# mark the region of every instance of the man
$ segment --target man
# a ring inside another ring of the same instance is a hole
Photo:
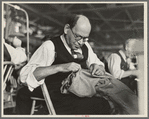
[[[34,54],[26,66],[22,70],[20,74],[21,80],[22,83],[26,83],[27,87],[22,88],[18,93],[17,100],[16,105],[17,103],[17,110],[18,114],[29,114],[30,112],[32,102],[30,98],[32,96],[36,96],[41,97],[42,95],[41,90],[39,86],[45,81],[48,89],[55,109],[57,114],[109,114],[110,107],[108,103],[105,99],[101,98],[94,97],[90,98],[85,97],[83,98],[78,97],[73,94],[65,95],[66,94],[61,94],[60,89],[62,81],[72,72],[76,72],[82,68],[87,69],[89,68],[92,75],[103,75],[105,71],[104,69],[104,65],[97,57],[94,53],[87,41],[91,30],[91,25],[87,17],[80,15],[73,15],[64,27],[64,34],[58,37],[53,38],[47,41],[41,45]],[[78,52],[75,54],[73,53]]]
[[[133,54],[133,49],[134,45],[137,40],[135,39],[129,39],[125,42],[124,47],[124,49],[120,50],[116,53],[112,53],[108,58],[107,60],[108,68],[108,72],[110,72],[113,76],[119,80],[120,80],[130,88],[131,90],[135,91],[137,90],[137,86],[136,82],[137,83],[134,79],[135,79],[138,73],[138,71],[134,66],[133,69],[131,63],[130,59]],[[131,70],[130,68],[131,65]]]

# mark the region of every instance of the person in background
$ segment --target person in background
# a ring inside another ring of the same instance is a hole
[[[115,53],[112,53],[107,59],[107,71],[113,75],[116,79],[120,80],[129,87],[132,91],[136,91],[137,89],[137,81],[135,79],[138,73],[138,70],[132,65],[131,58],[133,55],[132,48],[133,50],[134,45],[137,40],[135,39],[130,39],[126,40],[126,41],[124,45],[124,48]]]
[[[11,62],[13,62],[16,66],[17,67],[17,65],[20,65],[22,66],[25,62],[26,64],[27,59],[26,52],[25,54],[25,49],[21,47],[22,43],[22,41],[16,36],[11,36],[13,35],[9,36],[7,40],[4,40],[4,45],[5,47],[3,48],[6,48],[11,58]],[[21,66],[18,67],[19,68]]]
[[[16,102],[16,106],[17,114],[30,114],[31,107],[32,103],[31,96],[41,97],[43,96],[41,90],[40,86],[45,82],[47,86],[52,101],[57,115],[61,115],[80,114],[110,114],[110,107],[108,101],[103,98],[92,97],[92,98],[85,97],[81,98],[73,94],[66,95],[61,93],[60,89],[62,81],[72,72],[76,72],[81,69],[90,69],[90,73],[93,75],[102,75],[105,73],[104,64],[99,60],[87,41],[89,40],[89,35],[91,31],[91,25],[88,18],[83,15],[72,15],[66,24],[65,23],[63,34],[57,37],[52,38],[45,41],[36,51],[32,56],[30,60],[26,66],[21,69],[20,75],[20,79],[22,83],[27,85],[18,91]]]
[[[27,60],[27,58],[24,48],[21,47],[22,41],[15,36],[10,36],[12,37],[8,37],[10,38],[6,40],[3,39],[4,51],[4,62],[8,62],[6,61],[14,63],[15,67],[15,71],[14,69],[11,76],[10,75],[10,79],[11,80],[7,81],[6,91],[5,89],[4,97],[7,97],[7,95],[9,96],[10,94],[6,92],[10,92],[10,90],[12,87],[16,89],[17,89],[19,85],[17,83],[20,71],[22,67],[26,64]]]

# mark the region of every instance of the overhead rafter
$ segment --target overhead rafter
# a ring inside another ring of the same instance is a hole
[[[63,10],[62,6],[57,4],[58,5],[52,4],[48,4],[58,12],[59,11],[63,11]]]
[[[33,12],[39,16],[40,16],[49,20],[50,21],[51,21],[61,26],[63,26],[63,24],[56,19],[52,18],[52,17],[45,15],[44,14],[39,12],[38,10],[34,9],[31,7],[27,5],[23,4],[19,4],[19,6],[21,6]]]
[[[70,4],[70,5],[66,7],[67,10],[71,8],[73,5],[74,4]]]
[[[112,19],[122,12],[123,11],[121,11],[119,12],[113,16],[108,19],[104,19],[107,21],[111,21],[120,22],[132,22],[130,20],[114,19]],[[67,13],[55,14],[53,15],[55,16],[71,16],[72,14],[73,13],[69,13],[65,12]],[[97,18],[93,17],[90,17],[88,16],[89,19],[94,20],[102,20],[102,19],[95,17]],[[136,21],[132,21],[135,23],[139,23],[141,24],[144,22],[142,21],[134,20]],[[101,25],[102,27],[105,23],[105,22]],[[49,14],[51,13],[47,13],[47,15]]]
[[[131,22],[132,23],[131,26],[136,24],[134,22],[128,10],[126,9],[125,11]],[[135,25],[134,27],[134,28],[138,33],[138,28],[137,30]]]
[[[115,9],[119,9],[123,10],[121,9],[126,8],[139,7],[143,7],[143,4],[136,4],[134,5],[124,5],[112,7],[106,8],[105,7],[101,8],[94,8],[96,7],[89,9],[87,8],[83,9],[73,10],[69,11],[65,11],[65,13],[68,12],[68,13],[71,12],[71,13],[76,12],[88,12],[97,11],[108,10]],[[64,11],[61,11],[57,12],[52,12],[48,13],[48,12],[45,14],[62,14],[63,12]],[[89,5],[91,4],[86,4]],[[74,5],[74,4],[73,3],[73,5]],[[93,5],[93,4],[92,3],[92,5]]]
[[[128,20],[115,19],[108,18],[110,19],[105,19],[105,21],[109,21],[122,22],[132,22]],[[142,25],[143,21],[139,21],[135,20],[137,21],[133,21],[133,23],[141,23]],[[90,19],[97,20],[101,20],[103,19],[95,18],[91,18]],[[104,22],[104,24],[105,24],[105,23]]]
[[[113,21],[111,20],[116,20],[114,19],[113,18],[119,15],[122,11],[120,11],[118,12],[114,15],[108,19],[105,20],[107,21],[108,20]],[[105,23],[105,22],[99,26],[100,27],[102,27]],[[119,19],[118,21],[120,21]]]
[[[118,31],[126,31],[135,30],[133,29],[137,30],[135,29],[139,30],[143,29],[143,27],[139,27],[137,28],[133,28],[125,29],[127,28],[123,29],[115,29]],[[114,30],[101,30],[101,32],[112,32]]]
[[[124,37],[125,36],[121,36],[123,35],[119,33],[109,22],[105,20],[105,18],[99,13],[101,12],[95,11],[94,11],[97,15],[98,16],[110,27],[111,27],[111,29],[117,33],[123,40],[125,40]],[[87,5],[91,8],[93,8],[95,7],[89,4]]]
[[[64,12],[68,10],[71,6],[71,5],[67,7],[66,8],[64,4],[58,5],[60,4],[48,4],[55,9],[56,9],[57,12]],[[47,13],[45,14],[49,14],[49,12]],[[50,12],[50,13],[51,13],[52,12]],[[54,13],[55,13],[55,12],[54,11]]]
[[[38,17],[33,20],[32,21],[32,22],[36,22],[41,18]]]

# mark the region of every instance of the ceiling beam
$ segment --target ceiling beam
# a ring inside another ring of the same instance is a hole
[[[56,19],[53,18],[49,16],[45,15],[37,10],[35,9],[34,9],[28,5],[20,4],[18,4],[18,5],[23,7],[33,12],[39,16],[40,16],[49,20],[50,21],[51,21],[61,26],[63,26],[63,24]]]
[[[105,20],[105,18],[99,13],[101,12],[96,11],[95,12],[97,15],[98,16],[110,27],[111,27],[111,29],[117,33],[123,40],[125,40],[124,37],[125,36],[121,36],[123,35],[119,33],[109,22]],[[88,5],[90,8],[94,8],[92,5],[88,4]]]
[[[108,18],[110,19],[105,19],[105,21],[110,21],[123,22],[130,22],[132,21],[127,20],[115,19],[114,19]],[[103,19],[97,18],[88,17],[93,20],[101,20]],[[141,23],[141,24],[145,22],[141,21],[136,21],[138,20],[132,22],[136,23]],[[105,24],[104,22],[103,24]]]
[[[33,20],[32,21],[32,22],[36,22],[41,18],[38,17]]]
[[[56,9],[57,13],[59,11],[63,11],[63,7],[62,6],[58,4],[58,5],[53,4],[49,4],[52,8]]]
[[[107,21],[108,20],[116,20],[114,19],[113,18],[119,15],[122,11],[120,11],[118,12],[114,15],[108,19],[104,19]],[[105,22],[99,26],[100,27],[102,27],[105,23]],[[119,19],[119,21],[120,21],[120,20]]]
[[[73,5],[74,4],[70,4],[70,5],[66,7],[67,10],[71,8]]]
[[[132,23],[131,26],[136,24],[134,22],[132,18],[132,17],[127,9],[125,11],[131,22]],[[137,32],[138,34],[138,28],[137,30],[135,25],[134,28]],[[128,25],[128,27],[129,27],[129,26]]]
[[[127,31],[134,30],[134,29],[134,28],[128,28],[129,29],[126,28],[124,29],[115,29],[118,31]],[[101,32],[113,32],[113,30],[101,30]],[[137,27],[139,28],[135,28],[135,29],[136,29],[139,30],[143,29],[143,27]]]
[[[112,19],[122,12],[123,11],[121,11],[117,14],[116,14],[110,18],[109,19],[105,19],[106,21],[110,21],[123,22],[131,22],[130,20],[114,19]],[[73,13],[69,13],[65,12],[67,13],[56,14],[53,16],[65,16],[66,17],[67,16],[71,16],[72,14]],[[102,20],[102,19],[95,17],[97,18],[93,17],[87,17],[91,20],[100,20],[98,21]],[[141,21],[135,20],[136,21],[132,21],[135,23],[141,23],[141,24],[145,22]],[[103,25],[102,23],[101,25],[102,27],[105,23],[104,21]],[[49,14],[48,12],[47,15]]]
[[[98,11],[106,10],[110,10],[113,9],[111,10],[116,9],[121,9],[122,11],[123,7],[125,9],[126,8],[139,7],[143,7],[143,4],[134,4],[136,5],[132,4],[134,5],[124,5],[113,7],[106,8],[108,7],[104,8],[106,7],[98,8],[100,7],[97,8],[93,7],[95,8],[87,9],[89,8],[82,9],[72,10],[70,11],[65,11],[66,12],[64,13],[69,12],[67,13],[72,12],[70,13],[75,12],[85,12]],[[45,13],[48,14],[62,14],[64,11],[58,11],[60,12],[55,12]],[[95,5],[93,4],[86,4],[89,5]],[[74,3],[73,5],[75,5]]]

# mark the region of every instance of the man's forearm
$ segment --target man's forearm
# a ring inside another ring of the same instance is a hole
[[[127,70],[129,71],[124,71],[124,72],[121,78],[123,78],[133,75],[137,76],[137,74],[138,70]]]
[[[73,71],[74,72],[80,70],[78,69],[82,69],[81,68],[80,64],[78,64],[74,62],[70,62],[70,63],[59,64],[45,67],[40,67],[36,68],[34,72],[33,73],[33,74],[35,77],[37,81],[39,81],[45,78],[50,75],[55,74],[59,72],[68,72]]]
[[[50,75],[55,74],[58,72],[59,72],[59,67],[57,65],[53,65],[51,66],[41,67],[37,67],[33,73],[33,74],[35,77],[37,81],[39,81],[45,78]]]

